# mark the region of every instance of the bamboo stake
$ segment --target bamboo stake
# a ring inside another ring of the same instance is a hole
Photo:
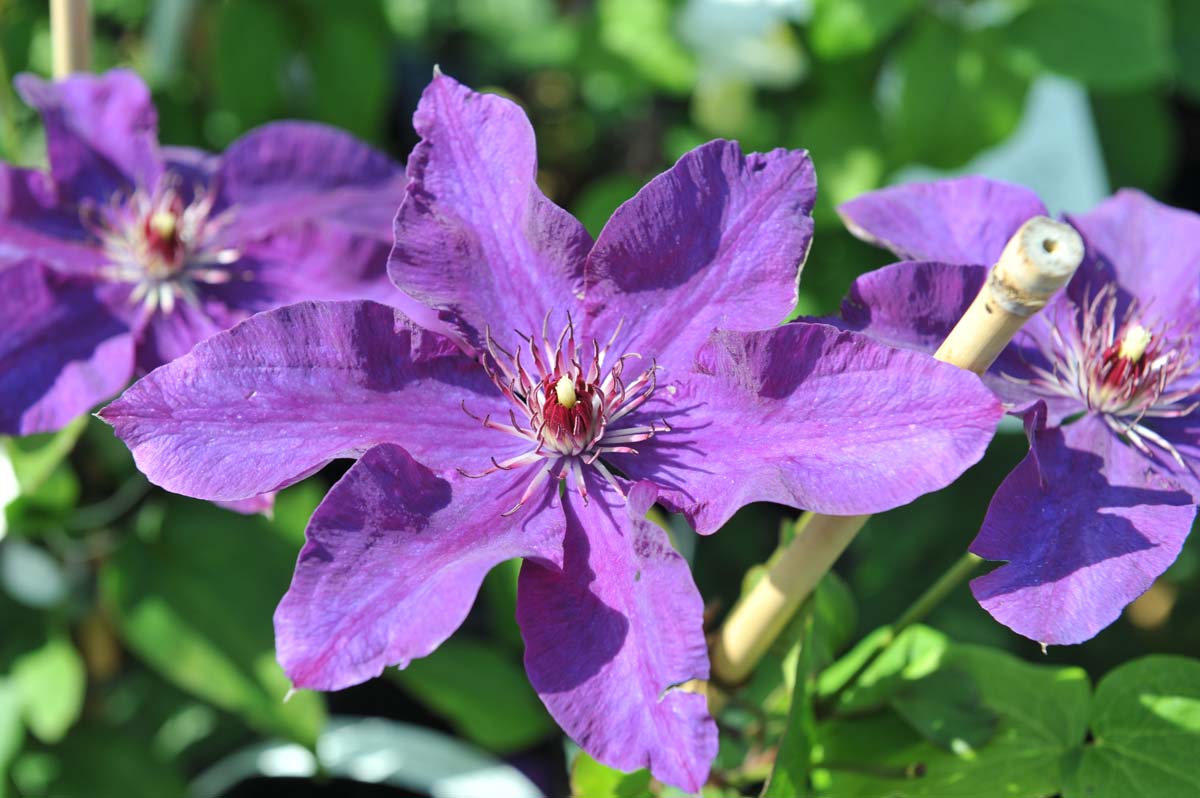
[[[1028,220],[1010,239],[986,283],[934,356],[938,359],[982,375],[1029,317],[1045,306],[1053,294],[1069,280],[1083,258],[1083,242],[1071,226],[1042,216]],[[865,524],[869,516],[831,516],[809,514],[801,531],[781,553],[766,575],[738,602],[711,641],[712,678],[723,685],[737,685],[746,679],[810,593]]]
[[[91,23],[90,0],[50,0],[50,13],[52,44],[52,60],[53,76],[58,80],[73,73],[87,71],[91,63]]]

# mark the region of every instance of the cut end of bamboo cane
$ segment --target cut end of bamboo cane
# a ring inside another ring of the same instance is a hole
[[[1006,311],[1022,317],[1029,317],[1045,306],[1053,294],[1065,285],[1082,261],[1084,250],[1082,239],[1070,225],[1039,215],[1025,222],[1008,242],[1001,257],[991,272],[989,283],[993,300]]]

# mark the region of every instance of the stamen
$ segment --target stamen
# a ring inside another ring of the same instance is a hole
[[[1166,439],[1142,423],[1144,419],[1184,417],[1200,407],[1200,363],[1193,342],[1200,331],[1200,320],[1178,320],[1169,324],[1149,318],[1135,299],[1122,310],[1115,283],[1093,292],[1066,317],[1055,311],[1049,340],[1039,347],[1050,368],[1025,361],[1032,377],[1020,378],[1005,374],[1005,378],[1044,396],[1075,398],[1089,411],[1102,415],[1109,427],[1145,454],[1152,457],[1156,448],[1181,465],[1185,462],[1176,448]]]
[[[508,411],[511,424],[494,422],[489,414],[481,419],[462,404],[463,411],[485,427],[530,441],[532,450],[503,461],[492,459],[492,465],[479,474],[459,472],[473,478],[543,462],[519,503],[504,515],[514,513],[542,483],[553,476],[572,487],[588,502],[585,466],[592,466],[622,496],[620,483],[600,458],[607,455],[636,455],[638,450],[631,446],[671,429],[665,422],[622,427],[615,423],[644,405],[656,390],[658,365],[654,362],[627,385],[622,376],[630,359],[641,357],[635,353],[622,354],[607,371],[603,366],[617,333],[605,347],[593,339],[590,346],[579,347],[572,315],[567,314],[567,324],[552,340],[548,335],[549,313],[540,338],[515,331],[522,343],[510,353],[494,340],[489,327],[485,327],[485,351],[480,360],[486,374],[512,405]],[[590,349],[591,357],[586,367],[580,354]],[[532,370],[523,362],[532,359]]]

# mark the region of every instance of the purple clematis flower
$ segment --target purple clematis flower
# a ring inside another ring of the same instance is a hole
[[[687,154],[617,211],[597,240],[537,189],[533,130],[517,105],[435,75],[414,117],[421,141],[409,161],[409,187],[396,219],[390,274],[402,293],[399,310],[368,302],[305,303],[258,315],[140,381],[103,412],[150,479],[174,491],[231,501],[293,483],[337,456],[359,458],[315,511],[293,581],[275,616],[278,658],[297,687],[341,689],[430,653],[463,622],[486,572],[501,561],[522,557],[517,610],[530,680],[556,720],[590,754],[619,769],[646,767],[664,781],[694,791],[704,782],[718,741],[703,698],[678,686],[709,675],[700,598],[686,564],[645,513],[654,501],[685,514],[701,533],[712,533],[747,502],[767,500],[832,513],[875,513],[947,484],[981,455],[1000,415],[1000,406],[974,375],[821,323],[753,330],[785,320],[796,300],[797,270],[810,244],[815,183],[809,157],[797,150],[745,155],[734,142],[714,141]]]
[[[1079,643],[1106,627],[1174,561],[1193,523],[1200,489],[1200,216],[1160,204],[1140,193],[1126,189],[1085,215],[1067,217],[1086,241],[1086,259],[1067,288],[1024,327],[984,379],[1015,413],[1024,417],[1031,452],[998,488],[971,552],[1007,564],[971,582],[976,599],[1001,623],[1043,644]],[[840,212],[853,233],[911,259],[863,276],[854,284],[841,312],[848,325],[891,343],[923,350],[935,348],[976,294],[1008,239],[1028,217],[1047,213],[1039,199],[1026,189],[976,177],[888,188],[843,204]]]
[[[50,173],[0,164],[0,435],[53,431],[122,389],[136,371],[147,371],[190,350],[195,343],[255,312],[307,298],[387,298],[394,294],[385,273],[391,215],[406,183],[401,166],[346,134],[317,124],[289,122],[266,125],[235,141],[222,156],[157,145],[155,111],[145,84],[131,71],[118,70],[99,76],[75,76],[52,84],[26,74],[16,78],[17,90],[45,121]]]

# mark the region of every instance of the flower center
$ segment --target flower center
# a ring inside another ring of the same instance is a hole
[[[1182,463],[1178,450],[1142,422],[1148,419],[1185,417],[1200,406],[1200,360],[1194,353],[1193,340],[1198,319],[1174,325],[1146,323],[1142,310],[1135,301],[1120,311],[1116,287],[1110,284],[1074,309],[1074,319],[1052,319],[1054,328],[1051,342],[1042,344],[1041,351],[1051,368],[1030,366],[1035,375],[1027,384],[1043,395],[1076,397],[1089,411],[1102,414],[1109,426],[1147,454],[1152,443]]]
[[[197,187],[190,202],[180,193],[176,176],[166,174],[153,191],[138,189],[127,195],[117,196],[107,206],[85,208],[83,219],[100,241],[107,261],[99,274],[110,281],[135,284],[129,301],[143,304],[147,312],[172,312],[178,299],[198,303],[197,284],[219,284],[229,281],[233,276],[227,267],[241,258],[238,251],[218,246],[217,236],[229,220],[228,212],[215,216],[211,214],[214,195]]]
[[[587,359],[580,355],[587,347],[578,346],[571,320],[552,344],[544,327],[541,337],[521,335],[523,345],[508,353],[487,333],[487,351],[479,360],[501,393],[512,403],[507,425],[485,416],[483,426],[528,440],[531,450],[501,462],[494,459],[492,467],[477,475],[459,471],[468,477],[481,477],[499,470],[510,470],[528,465],[540,466],[517,505],[505,514],[516,511],[542,482],[551,477],[564,481],[569,478],[586,502],[587,497],[582,468],[593,467],[623,496],[616,477],[600,458],[609,453],[637,454],[632,445],[669,430],[666,422],[630,423],[629,414],[641,407],[655,392],[658,367],[655,363],[626,383],[627,363],[641,356],[631,352],[610,360],[611,339],[603,348],[593,339]]]

